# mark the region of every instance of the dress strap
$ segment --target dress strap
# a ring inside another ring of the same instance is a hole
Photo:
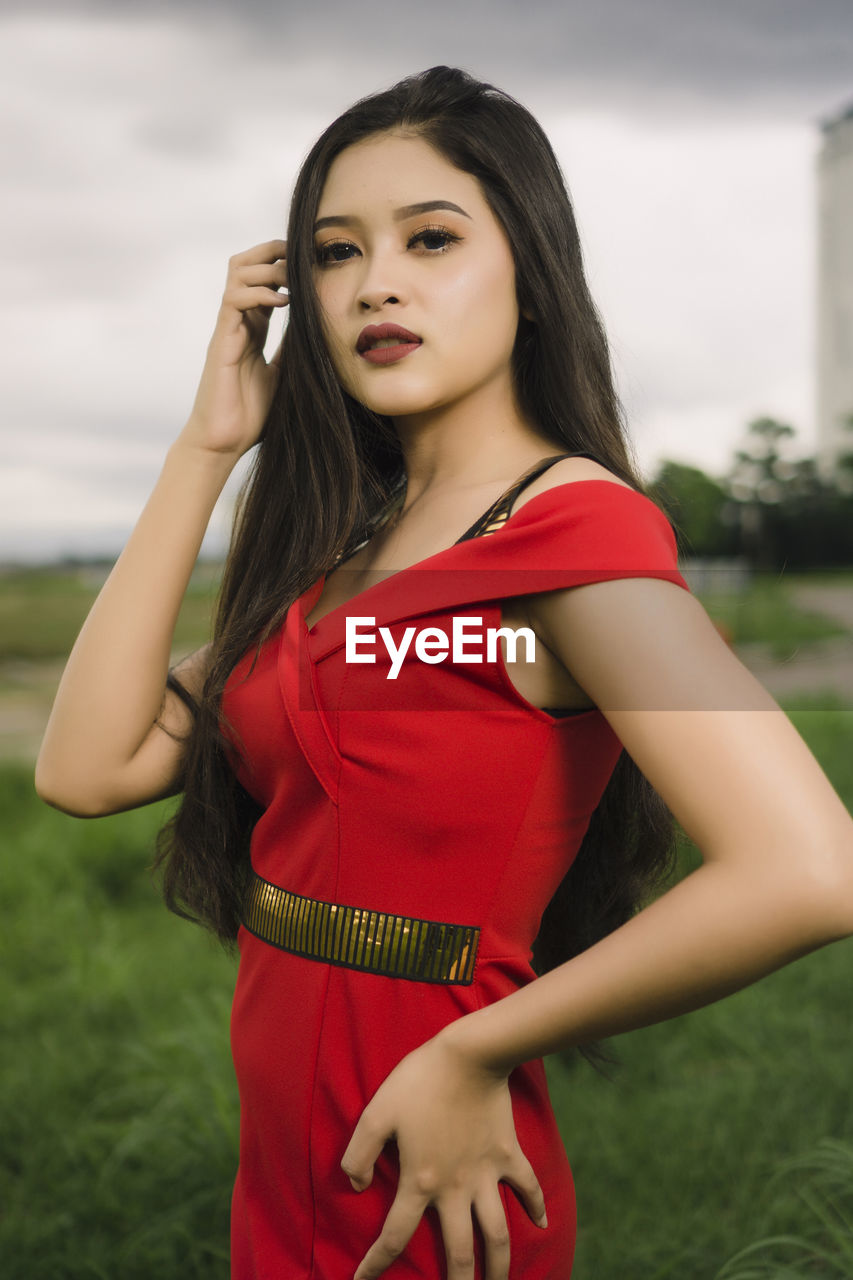
[[[586,452],[556,454],[536,464],[498,498],[456,542],[460,542],[493,533],[506,522],[516,498],[526,487],[557,462],[565,458],[582,456],[598,461],[593,454]]]

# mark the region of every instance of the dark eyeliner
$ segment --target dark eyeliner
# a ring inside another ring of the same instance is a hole
[[[431,225],[421,228],[413,234],[408,242],[408,248],[425,237],[434,236],[446,237],[447,243],[440,248],[425,250],[430,256],[445,252],[455,243],[460,242],[462,238],[450,231],[447,227],[436,225]]]
[[[330,252],[336,248],[343,247],[357,249],[355,245],[350,242],[344,240],[328,241],[315,249],[315,262],[320,266],[336,265],[348,260],[347,258],[337,259],[330,256]]]
[[[464,238],[450,231],[447,227],[436,225],[427,225],[411,235],[407,243],[407,249],[431,236],[443,237],[446,243],[437,248],[429,249],[423,246],[427,256],[436,256],[447,251],[454,244],[459,242]],[[320,267],[339,265],[351,259],[349,257],[337,259],[331,256],[334,250],[341,247],[354,249],[358,252],[358,247],[348,240],[336,240],[327,242],[315,249],[315,261]]]

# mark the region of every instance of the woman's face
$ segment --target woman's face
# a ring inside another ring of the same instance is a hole
[[[473,176],[456,168],[420,137],[385,132],[348,147],[331,165],[319,204],[315,234],[316,262],[314,276],[329,351],[342,386],[352,397],[378,413],[398,418],[455,405],[488,387],[512,395],[510,361],[519,320],[513,259],[507,238]],[[382,338],[384,325],[398,326],[408,332]]]

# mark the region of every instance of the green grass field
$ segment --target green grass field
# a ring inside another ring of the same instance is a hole
[[[0,571],[0,661],[19,660],[36,661],[67,656],[107,574],[108,566],[71,568],[25,568]],[[176,628],[174,647],[177,651],[190,651],[209,640],[209,620],[221,567],[202,563],[196,568],[187,591]]]
[[[6,766],[0,773],[0,804],[6,836],[1,899],[8,905],[0,983],[4,1052],[0,1069],[0,1204],[0,1271],[9,1280],[45,1280],[63,1277],[143,1278],[227,1275],[227,1212],[237,1130],[235,1089],[227,1042],[228,1011],[235,966],[204,934],[165,912],[146,869],[164,805],[94,821],[77,820],[51,810],[35,797],[29,768]]]
[[[236,965],[205,933],[165,912],[149,875],[153,838],[169,803],[94,821],[73,820],[38,801],[27,764],[0,767],[0,807],[5,838],[0,874],[0,898],[7,906],[0,971],[0,1015],[5,1052],[0,1057],[0,1268],[4,1280],[227,1280],[228,1206],[237,1153],[237,1098],[228,1045],[228,1016]],[[608,1082],[581,1061],[568,1066],[557,1056],[546,1063],[557,1116],[576,1178],[580,1241],[572,1280],[777,1280],[853,1276],[853,1103],[850,1096],[852,938],[809,955],[717,1005],[613,1041],[624,1063]],[[853,707],[810,697],[807,705],[784,704],[846,804],[853,810]],[[40,605],[54,630],[42,650],[69,644],[80,622],[68,600],[82,589],[79,582],[64,601]],[[764,1249],[727,1269],[727,1259],[751,1243],[774,1235],[801,1242]],[[697,851],[683,842],[682,870],[695,866]],[[207,625],[202,608],[197,630],[186,634],[188,649]],[[31,612],[20,647],[36,630]],[[805,1168],[785,1169],[792,1158],[807,1162]]]
[[[767,575],[755,578],[749,590],[741,596],[734,595],[704,594],[699,597],[710,616],[717,622],[725,625],[730,639],[736,645],[767,642],[775,659],[783,660],[800,646],[845,633],[843,627],[822,616],[791,607],[790,590],[793,583],[809,581],[801,577],[782,580]]]
[[[35,660],[66,657],[106,575],[107,567],[100,569],[84,568],[63,570],[40,568],[0,571],[0,661],[15,659]],[[783,655],[791,646],[842,633],[842,629],[824,618],[792,608],[789,598],[790,583],[821,580],[820,575],[792,576],[782,580],[775,575],[756,575],[750,590],[743,594],[717,594],[700,596],[711,615],[728,626],[734,643],[770,640]],[[174,649],[186,653],[209,640],[209,617],[219,575],[219,565],[202,563],[194,573],[177,624]],[[832,582],[848,581],[837,573],[825,576]],[[848,577],[853,590],[853,574]]]

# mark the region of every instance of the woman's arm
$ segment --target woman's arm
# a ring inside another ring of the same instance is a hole
[[[625,747],[700,850],[704,864],[614,932],[578,956],[497,1003],[451,1024],[445,1034],[484,1066],[504,1072],[529,1059],[672,1017],[723,997],[808,952],[853,932],[853,820],[790,720],[721,639],[698,600],[671,583],[641,578],[598,583],[537,598],[533,615],[546,640],[606,716]]]
[[[156,486],[128,542],[94,604],[75,643],[60,684],[36,765],[36,789],[45,801],[77,816],[95,816],[134,807],[173,792],[178,784],[190,712],[166,686],[170,653],[177,617],[213,508],[239,457],[256,442],[266,419],[278,379],[281,346],[268,365],[262,351],[273,309],[289,300],[276,289],[286,283],[283,240],[260,245],[230,259],[225,290],[190,419],[169,451]],[[206,672],[207,648],[190,658],[180,676],[191,692],[199,692]]]
[[[804,742],[774,700],[731,653],[697,600],[671,582],[636,578],[591,584],[533,599],[535,628],[607,717],[623,744],[702,852],[704,865],[622,926],[576,957],[491,1005],[456,1020],[397,1064],[363,1110],[340,1164],[356,1190],[369,1185],[382,1146],[393,1136],[401,1155],[399,1190],[380,1233],[356,1271],[356,1280],[376,1280],[400,1254],[430,1203],[440,1215],[448,1262],[448,1280],[473,1280],[472,1210],[484,1236],[490,1276],[506,1278],[511,1258],[507,1224],[496,1190],[497,1179],[512,1184],[533,1220],[547,1229],[544,1194],[516,1136],[507,1079],[515,1066],[552,1052],[681,1014],[736,990],[807,952],[853,932],[853,822]]]

